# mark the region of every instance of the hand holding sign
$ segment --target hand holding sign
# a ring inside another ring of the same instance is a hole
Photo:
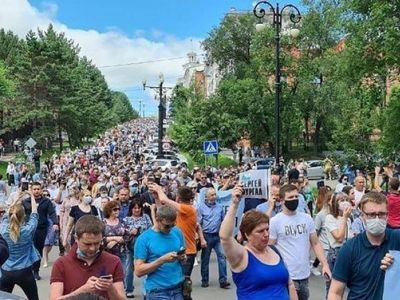
[[[237,184],[234,188],[232,192],[232,201],[234,204],[238,204],[240,202],[243,192],[243,188],[241,184]]]

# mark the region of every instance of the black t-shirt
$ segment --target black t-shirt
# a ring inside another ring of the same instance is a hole
[[[89,212],[85,212],[80,209],[78,205],[74,206],[72,206],[71,209],[69,216],[73,218],[75,223],[78,220],[83,216],[87,215],[91,215],[98,216],[98,214],[97,210],[95,206],[91,205],[91,211]]]
[[[206,185],[202,185],[201,183],[198,183],[197,189],[197,193],[199,193],[202,188],[210,188],[215,187],[211,184],[213,183],[207,182]]]
[[[288,179],[289,181],[293,179],[294,179],[298,180],[300,176],[300,172],[295,168],[293,168],[289,170],[288,173]]]

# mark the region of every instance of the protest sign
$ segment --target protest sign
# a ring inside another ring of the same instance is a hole
[[[246,198],[267,198],[269,189],[268,185],[270,176],[270,169],[265,169],[263,170],[252,170],[244,172],[239,174],[239,182],[242,183],[244,192],[243,197]]]
[[[386,272],[385,276],[384,287],[383,300],[389,300],[398,299],[398,298],[400,294],[400,286],[399,282],[400,272],[400,251],[398,251],[390,250],[389,253],[394,257],[394,261],[392,265],[390,266]]]
[[[224,215],[225,215],[231,203],[232,191],[234,190],[229,190],[225,191],[217,191],[216,193],[217,197],[216,202],[223,206]],[[235,236],[238,232],[238,226],[239,228],[241,218],[243,214],[244,206],[244,202],[242,198],[242,201],[240,201],[235,220],[235,225],[234,232]],[[199,203],[205,201],[206,197],[207,188],[204,188],[200,190],[199,197]]]

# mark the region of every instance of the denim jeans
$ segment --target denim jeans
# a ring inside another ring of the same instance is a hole
[[[179,288],[159,290],[151,291],[150,292],[146,294],[146,300],[183,300],[182,289],[181,287],[177,287]]]
[[[209,265],[210,257],[212,249],[216,252],[218,264],[219,278],[219,284],[223,283],[227,281],[227,272],[226,259],[223,252],[222,245],[221,245],[218,233],[212,234],[204,233],[204,237],[207,243],[207,248],[202,249],[201,258],[201,271],[202,283],[209,283]]]
[[[332,248],[327,251],[327,255],[326,256],[329,267],[332,273],[335,264],[338,253],[339,253],[340,247],[336,248]],[[326,282],[326,299],[328,294],[331,282],[331,280],[327,281]]]
[[[134,277],[133,276],[133,271],[134,267],[131,253],[132,252],[128,251],[127,252],[120,254],[120,259],[123,266],[124,272],[124,285],[126,293],[129,293],[134,291],[133,281]]]
[[[306,279],[300,280],[293,280],[293,281],[296,291],[299,300],[308,300],[309,298],[310,293],[309,292],[309,281],[307,277]]]

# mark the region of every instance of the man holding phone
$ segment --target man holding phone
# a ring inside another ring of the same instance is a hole
[[[164,205],[157,208],[155,222],[153,227],[148,229],[139,236],[135,244],[134,253],[135,256],[134,265],[135,274],[139,277],[147,275],[145,283],[146,300],[167,299],[183,300],[182,287],[184,279],[181,263],[185,258],[185,246],[183,234],[179,228],[175,227],[177,215],[176,209]]]
[[[66,256],[59,257],[54,264],[51,275],[50,282],[50,300],[62,299],[66,299],[72,296],[85,293],[97,294],[111,300],[116,300],[125,299],[125,292],[123,282],[124,275],[122,265],[118,257],[104,251],[100,249],[103,241],[104,223],[96,217],[91,215],[87,215],[80,218],[77,222],[75,228],[75,235],[76,242]]]

